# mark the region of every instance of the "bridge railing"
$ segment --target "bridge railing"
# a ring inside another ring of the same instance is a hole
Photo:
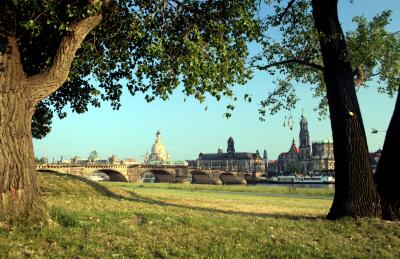
[[[138,164],[136,165],[131,165],[127,167],[131,168],[135,168],[156,169],[171,169],[184,168],[188,168],[188,166],[186,165],[168,165],[144,164]]]
[[[105,164],[94,165],[76,164],[39,164],[41,165],[36,165],[37,170],[38,169],[55,168],[69,168],[74,167],[95,168],[104,168],[115,169],[126,168],[129,166],[127,165],[123,165]]]

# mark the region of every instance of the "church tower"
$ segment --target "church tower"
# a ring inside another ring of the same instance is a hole
[[[303,114],[301,115],[300,126],[299,143],[300,143],[299,147],[300,155],[300,160],[309,160],[311,156],[311,149],[309,137],[308,126],[308,122],[305,116]]]
[[[227,150],[228,156],[233,157],[235,153],[234,142],[233,138],[231,137],[229,137],[227,145]]]

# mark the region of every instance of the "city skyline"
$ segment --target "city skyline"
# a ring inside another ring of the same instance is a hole
[[[199,104],[191,97],[186,97],[177,90],[167,102],[157,100],[147,105],[142,95],[131,97],[125,91],[121,100],[122,106],[119,111],[113,111],[106,102],[101,109],[90,108],[87,113],[80,115],[70,113],[64,120],[54,119],[52,132],[43,140],[34,140],[35,156],[40,157],[46,155],[50,159],[69,158],[75,155],[87,157],[92,150],[97,150],[101,158],[106,158],[112,154],[122,158],[135,158],[142,161],[144,154],[150,150],[157,129],[163,134],[163,140],[174,160],[196,159],[200,152],[216,152],[220,146],[226,151],[226,141],[231,135],[234,139],[237,150],[248,152],[267,149],[269,159],[274,160],[282,152],[286,152],[290,147],[293,137],[298,145],[299,122],[302,109],[309,122],[310,140],[332,139],[329,119],[319,121],[313,108],[317,106],[317,102],[306,85],[299,85],[297,90],[300,100],[295,110],[290,113],[293,118],[293,131],[283,126],[285,116],[289,116],[289,112],[281,112],[273,116],[267,116],[267,122],[259,122],[258,115],[259,101],[272,90],[274,78],[260,72],[256,72],[253,79],[244,86],[235,86],[235,92],[239,99],[231,118],[227,120],[223,117],[226,105],[232,103],[227,99],[217,102],[209,97],[204,104]],[[358,95],[370,151],[375,151],[383,146],[384,132],[372,134],[371,129],[386,130],[394,105],[394,99],[378,93],[376,82],[367,89],[359,89]],[[341,3],[340,18],[346,31],[355,24],[350,23],[353,16],[365,13],[369,19],[383,9],[393,9],[393,14],[390,31],[399,31],[400,12],[399,3],[392,1],[383,1],[379,7],[373,5],[373,1],[357,1],[349,8],[350,3]],[[242,100],[244,93],[252,93],[253,102],[249,104]]]
[[[220,146],[225,151],[227,139],[231,136],[235,139],[237,150],[248,152],[262,151],[266,148],[269,160],[275,160],[281,152],[287,152],[294,138],[298,146],[299,124],[301,109],[297,109],[292,112],[293,122],[293,130],[283,126],[285,112],[269,118],[270,122],[263,123],[257,120],[257,111],[253,111],[254,118],[249,117],[245,120],[250,121],[249,131],[256,130],[257,135],[264,129],[265,138],[257,141],[247,132],[242,133],[237,129],[232,129],[229,133],[211,129],[204,130],[200,138],[196,139],[196,135],[201,134],[198,130],[188,130],[189,132],[179,131],[187,136],[180,136],[170,131],[171,126],[167,125],[163,127],[147,126],[140,130],[138,134],[125,141],[123,140],[129,137],[129,133],[122,133],[130,130],[127,128],[122,129],[117,126],[120,114],[117,114],[115,120],[108,118],[109,121],[115,121],[114,125],[109,125],[93,136],[82,143],[71,144],[65,147],[66,153],[58,152],[52,146],[47,149],[44,144],[46,139],[33,142],[41,142],[43,150],[39,150],[35,147],[35,156],[40,157],[46,155],[50,160],[55,159],[56,161],[62,156],[66,159],[77,155],[83,158],[87,157],[91,151],[96,150],[104,160],[113,154],[122,159],[127,158],[134,158],[138,160],[143,160],[143,156],[150,150],[157,130],[161,131],[165,145],[172,156],[172,160],[181,160],[196,159],[199,153],[216,152]],[[369,95],[372,89],[360,90],[359,99],[363,115],[370,152],[375,151],[383,146],[384,133],[372,134],[371,129],[385,130],[390,118],[390,111],[377,118],[378,113],[385,113],[381,106],[375,112],[368,109]],[[57,139],[59,135],[56,128],[48,136],[50,142],[54,138],[60,143],[72,141],[81,128],[86,127],[85,121],[89,116],[91,120],[103,121],[97,116],[101,115],[101,110],[94,109],[85,114],[70,116],[66,119],[58,121],[54,125],[58,127],[63,127],[62,123],[80,125],[74,129],[70,129],[70,134],[66,134],[64,139]],[[332,141],[329,120],[318,121],[316,112],[312,111],[310,115],[304,112],[309,122],[310,140],[314,141],[327,140]],[[212,119],[218,122],[217,126],[225,124],[236,126],[241,122],[240,116],[243,112],[234,113],[232,118],[227,120],[223,118],[221,112],[220,116],[215,112]],[[118,136],[112,135],[100,135],[109,129],[122,131]],[[109,149],[104,144],[104,137],[110,138],[112,144]],[[393,103],[393,99],[378,95],[377,98]],[[186,150],[182,143],[193,143],[193,148]],[[158,103],[162,106],[170,106],[172,103]],[[201,106],[197,105],[199,110],[198,114],[202,113]],[[384,123],[375,124],[376,120]],[[112,111],[112,113],[120,113],[120,111]],[[250,117],[252,112],[247,110]],[[91,136],[85,133],[86,138]],[[190,132],[194,134],[192,139]],[[131,145],[138,148],[130,148]],[[104,124],[98,123],[99,127]],[[76,152],[73,146],[77,147]]]

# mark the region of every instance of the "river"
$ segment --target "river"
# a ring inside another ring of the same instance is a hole
[[[273,186],[284,186],[288,187],[305,188],[317,188],[321,189],[325,188],[330,189],[334,189],[335,184],[282,184],[264,183],[259,183],[257,184],[248,184],[248,186],[266,186],[264,187]]]

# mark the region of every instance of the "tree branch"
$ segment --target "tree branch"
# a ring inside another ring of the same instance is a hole
[[[50,95],[58,89],[65,81],[69,73],[71,64],[74,58],[76,52],[89,32],[100,23],[103,16],[99,13],[85,18],[71,25],[69,32],[62,40],[54,58],[52,66],[40,73],[32,76],[28,78],[28,84],[31,89],[31,93],[34,100],[39,101]]]
[[[293,5],[296,0],[291,0],[288,4],[284,11],[280,13],[278,19],[275,23],[274,25],[277,26],[280,24],[287,13]]]
[[[357,67],[353,73],[354,75],[354,82],[356,87],[357,87],[364,83],[366,78],[363,66],[361,65],[358,67]]]
[[[324,71],[324,67],[320,65],[310,62],[306,60],[292,59],[287,59],[289,60],[285,60],[271,63],[263,66],[259,65],[252,66],[260,70],[266,70],[270,68],[282,65],[289,64],[293,63],[298,64],[305,66],[307,66],[320,71]]]

